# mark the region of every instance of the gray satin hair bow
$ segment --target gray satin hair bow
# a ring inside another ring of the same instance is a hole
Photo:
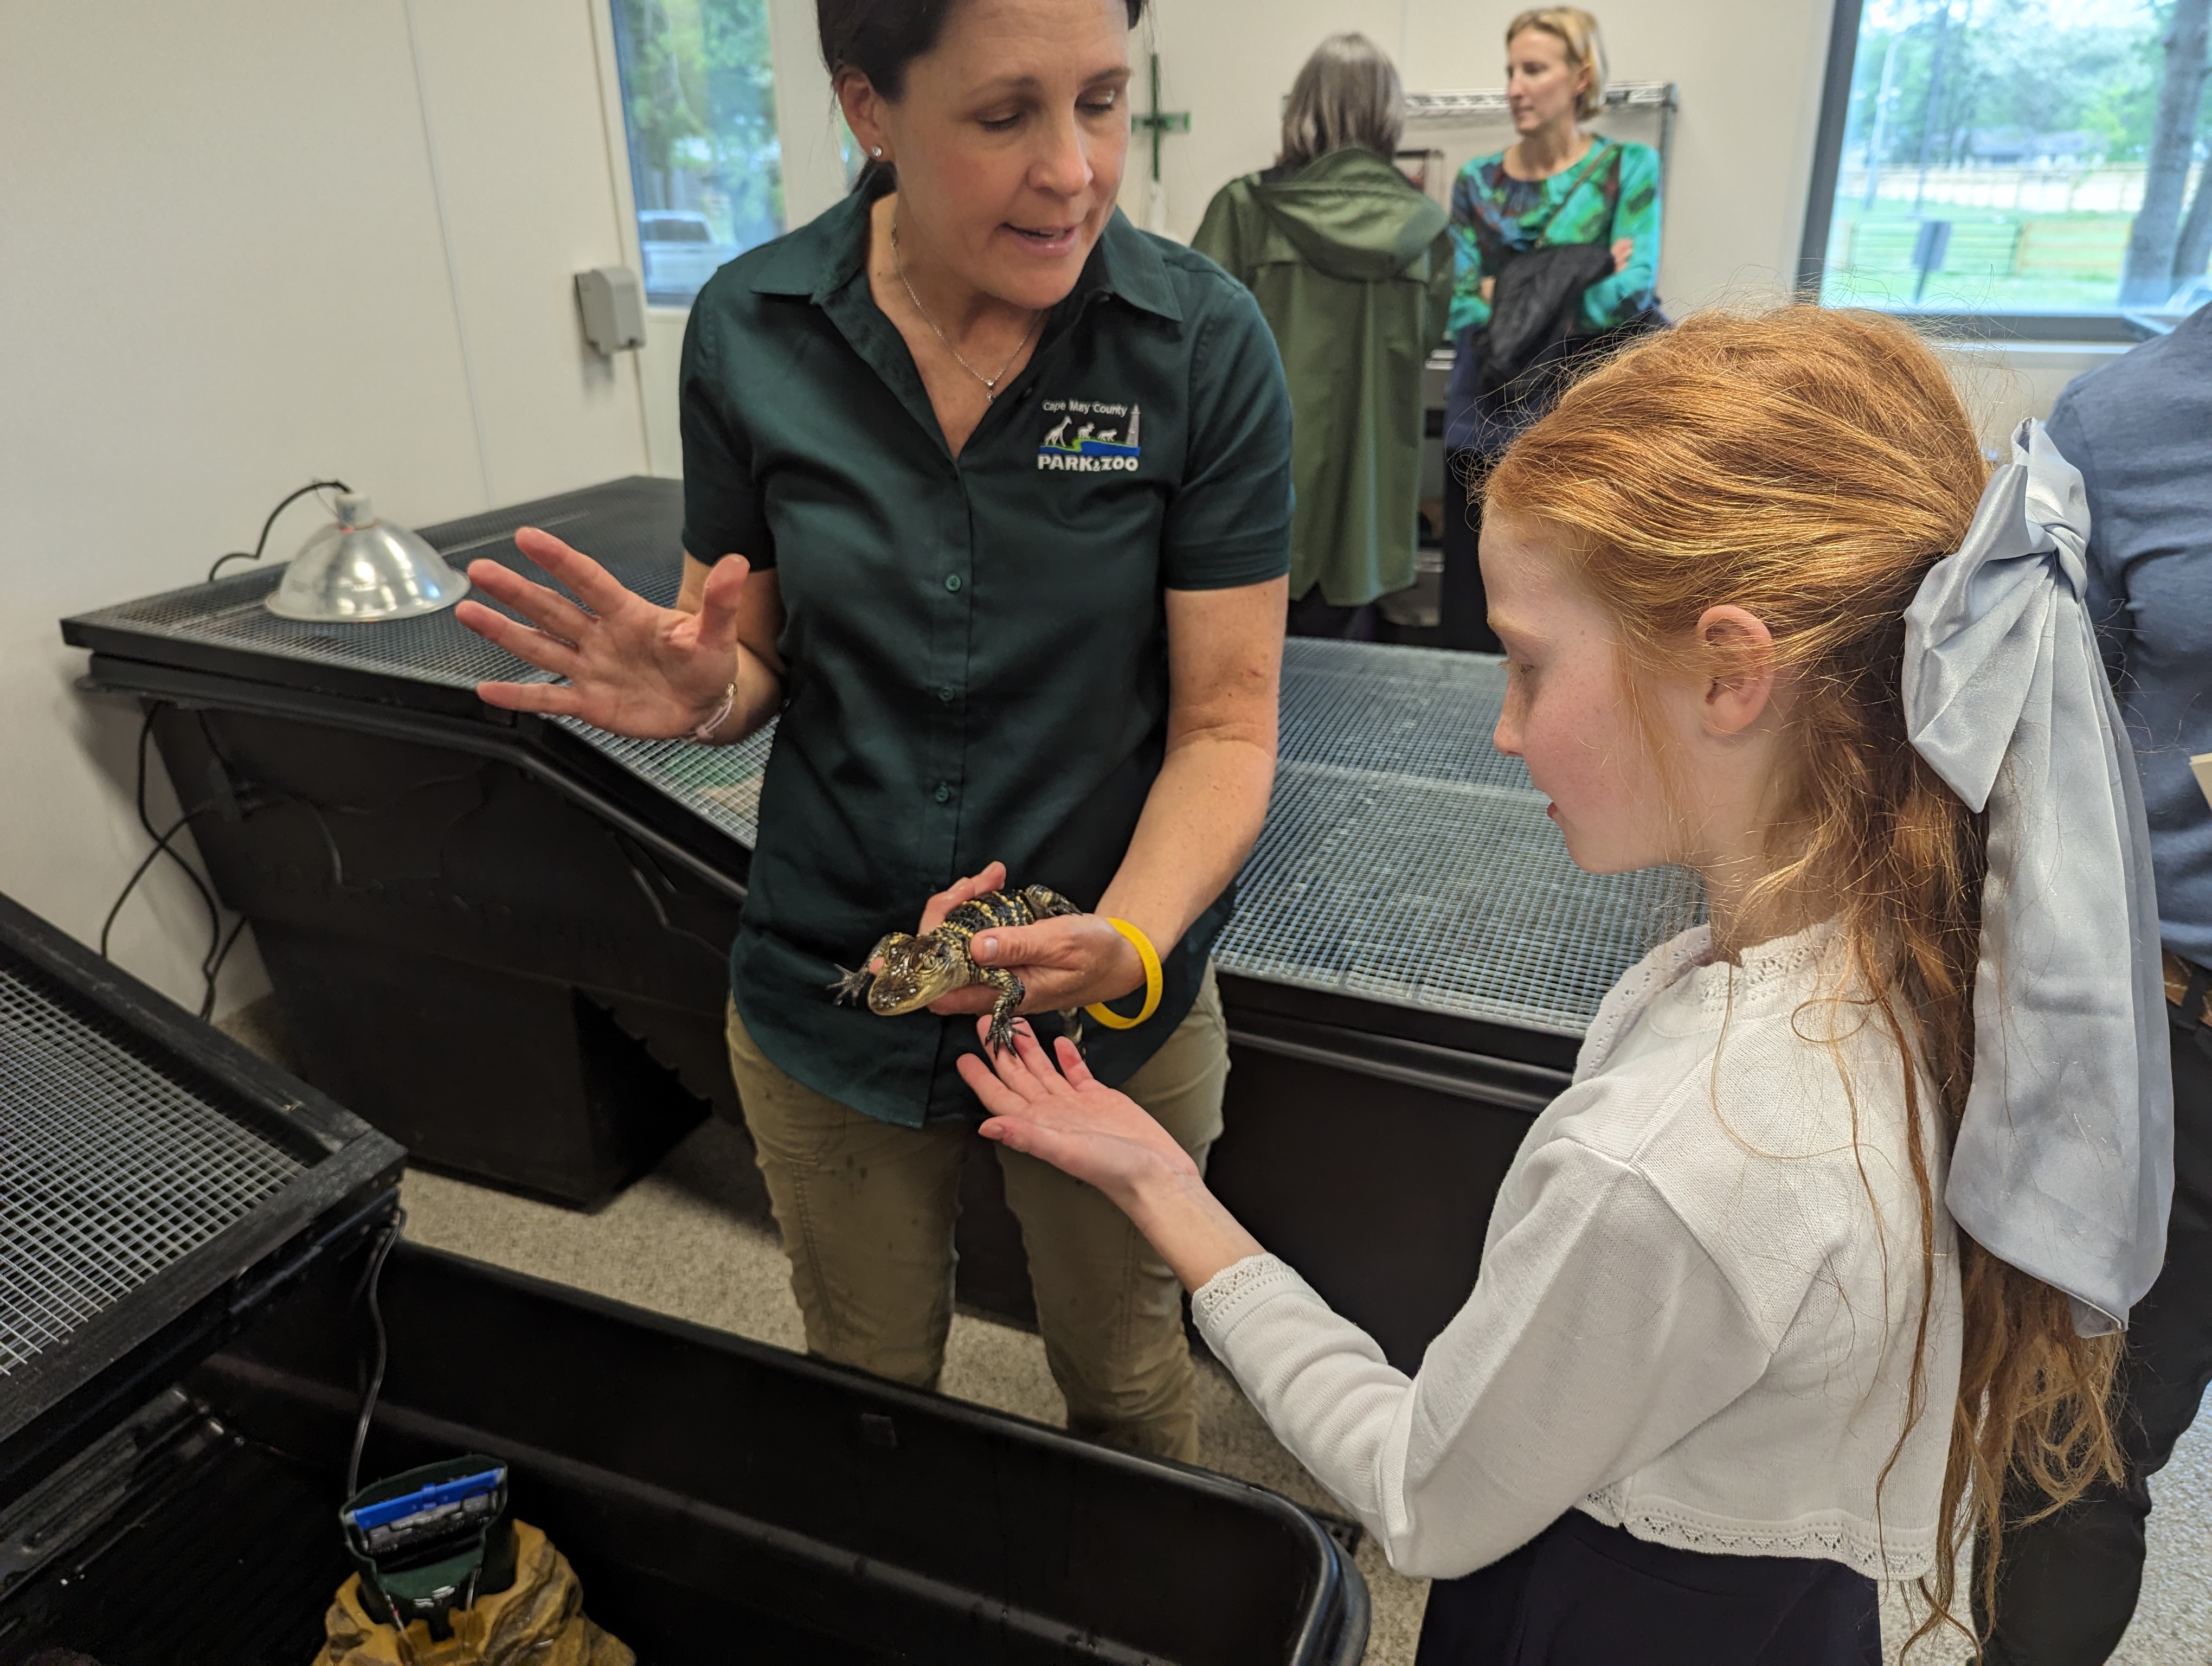
[[[2085,605],[2089,519],[2081,476],[2032,419],[2013,435],[2013,461],[1996,470],[1960,550],[1935,564],[1905,616],[1904,711],[1913,746],[1972,808],[1989,811],[1988,863],[1975,1006],[1975,1067],[1944,1194],[1955,1221],[1991,1254],[2068,1293],[2080,1335],[2119,1330],[2161,1268],[2172,1185],[2172,1102],[2155,894],[2138,775]]]

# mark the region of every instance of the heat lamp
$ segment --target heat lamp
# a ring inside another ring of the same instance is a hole
[[[368,496],[349,491],[336,496],[337,520],[308,539],[264,603],[270,611],[287,618],[313,623],[362,623],[424,616],[453,605],[467,593],[471,586],[416,532],[375,517]]]

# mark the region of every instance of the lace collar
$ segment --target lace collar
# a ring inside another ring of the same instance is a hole
[[[1579,1081],[1595,1073],[1641,1016],[1663,997],[1705,1017],[1731,1010],[1741,1016],[1779,997],[1799,1000],[1814,993],[1820,964],[1837,939],[1837,925],[1832,921],[1742,950],[1734,963],[1713,958],[1710,924],[1700,923],[1661,945],[1625,974],[1604,998],[1589,1031],[1577,1063],[1575,1079]]]

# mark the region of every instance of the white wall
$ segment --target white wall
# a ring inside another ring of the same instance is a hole
[[[2001,346],[1984,343],[1954,343],[1942,349],[1952,367],[1954,381],[1978,425],[1984,448],[1996,457],[2008,458],[2008,438],[2022,416],[2046,417],[2057,396],[2069,381],[2107,363],[2129,350],[2125,345],[2111,344],[2058,344]]]
[[[216,10],[153,0],[9,0],[0,7],[0,289],[7,301],[7,355],[0,379],[0,889],[88,939],[146,845],[128,803],[135,711],[74,692],[84,657],[58,641],[62,615],[197,581],[216,555],[251,543],[271,503],[308,478],[340,474],[399,522],[418,525],[645,469],[647,429],[635,359],[602,360],[581,342],[571,274],[626,258],[615,169],[602,118],[602,35],[592,0],[230,0]],[[172,994],[195,1003],[204,921],[182,884],[158,869],[118,929],[118,958]],[[271,550],[288,556],[316,523],[305,504],[278,525]],[[261,975],[243,947],[223,1005],[258,994]]]

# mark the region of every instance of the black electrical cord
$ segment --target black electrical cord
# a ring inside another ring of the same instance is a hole
[[[137,740],[134,798],[137,818],[149,837],[156,840],[157,854],[164,848],[199,894],[209,912],[211,931],[210,956],[221,930],[219,909],[208,885],[184,859],[167,845],[167,839],[174,836],[174,827],[167,836],[156,833],[147,806],[148,750],[152,729],[162,702],[150,703]],[[208,806],[203,806],[184,809],[182,819],[185,822]]]
[[[216,979],[239,932],[235,925],[226,939],[219,907],[208,885],[175,848],[173,842],[194,817],[211,807],[204,804],[185,808],[167,830],[155,829],[146,804],[149,742],[160,702],[149,707],[137,741],[134,799],[138,821],[154,845],[119,891],[103,923],[98,945],[100,957],[109,959],[112,930],[129,897],[158,859],[166,854],[191,883],[208,911],[210,930],[209,946],[200,964],[204,988],[198,1015],[204,1020],[211,1016],[216,996]]]
[[[210,885],[174,848],[174,838],[195,818],[224,802],[205,802],[185,809],[167,830],[155,830],[147,806],[148,748],[154,722],[163,702],[150,704],[137,740],[134,796],[138,820],[154,845],[121,888],[105,920],[99,938],[99,954],[108,959],[112,929],[126,902],[156,860],[167,854],[189,880],[208,910],[211,935],[200,967],[204,988],[197,1015],[204,1020],[212,1018],[220,975],[247,921],[242,915],[224,931],[221,909]],[[259,795],[249,782],[237,797],[237,807],[245,814],[289,802],[301,806],[314,820],[331,861],[332,886],[343,891],[346,885],[343,858],[322,806],[296,794]],[[428,787],[482,781],[479,770],[415,782],[376,806],[329,806],[339,814],[373,815]],[[218,766],[234,781],[237,776],[201,714],[202,733]]]
[[[208,582],[215,581],[225,563],[236,559],[260,560],[264,553],[266,544],[276,520],[283,510],[297,499],[312,492],[329,488],[349,492],[352,489],[341,479],[316,480],[296,489],[283,498],[269,514],[255,546],[252,551],[234,551],[222,556],[213,563],[207,575]]]
[[[348,1468],[345,1498],[349,1500],[358,1493],[360,1468],[377,1400],[380,1396],[388,1358],[388,1336],[380,1310],[380,1286],[385,1262],[400,1235],[405,1221],[405,1210],[398,1209],[372,1255],[364,1285],[365,1298],[374,1328],[375,1341],[374,1363],[363,1395]]]
[[[156,836],[154,846],[137,866],[113,903],[103,923],[100,935],[98,951],[102,958],[111,958],[109,945],[112,927],[125,902],[143,875],[157,859],[164,854],[174,854],[168,842],[191,820],[191,812],[179,818],[166,832]]]
[[[211,1018],[218,977],[246,922],[246,916],[240,915],[224,939],[206,971],[205,977],[206,987],[199,1017],[204,1020]]]
[[[204,987],[197,1016],[204,1020],[211,1018],[216,998],[219,976],[248,920],[242,915],[224,932],[220,907],[210,887],[175,848],[173,840],[195,818],[216,806],[207,802],[185,809],[167,830],[155,829],[147,806],[148,745],[153,723],[162,702],[150,706],[138,739],[134,796],[138,818],[154,845],[121,888],[103,923],[97,949],[102,958],[112,958],[110,947],[112,928],[128,899],[155,861],[167,854],[198,891],[209,913],[211,937],[200,966]],[[337,860],[335,842],[325,829],[334,865]],[[248,803],[247,810],[263,806]]]
[[[298,804],[307,810],[313,820],[324,843],[331,865],[332,888],[343,893],[346,886],[343,859],[322,807],[313,801],[296,795],[287,794],[282,801]]]
[[[410,784],[384,800],[365,806],[343,803],[324,804],[300,794],[280,790],[266,795],[253,782],[243,781],[235,800],[241,816],[291,803],[306,810],[314,821],[329,859],[333,889],[343,891],[347,888],[343,860],[325,812],[345,816],[371,816],[379,814],[419,792],[438,785],[478,783],[481,791],[482,766],[461,773],[428,778]],[[204,711],[196,714],[203,739],[215,763],[228,782],[240,784],[244,775],[226,755]]]

